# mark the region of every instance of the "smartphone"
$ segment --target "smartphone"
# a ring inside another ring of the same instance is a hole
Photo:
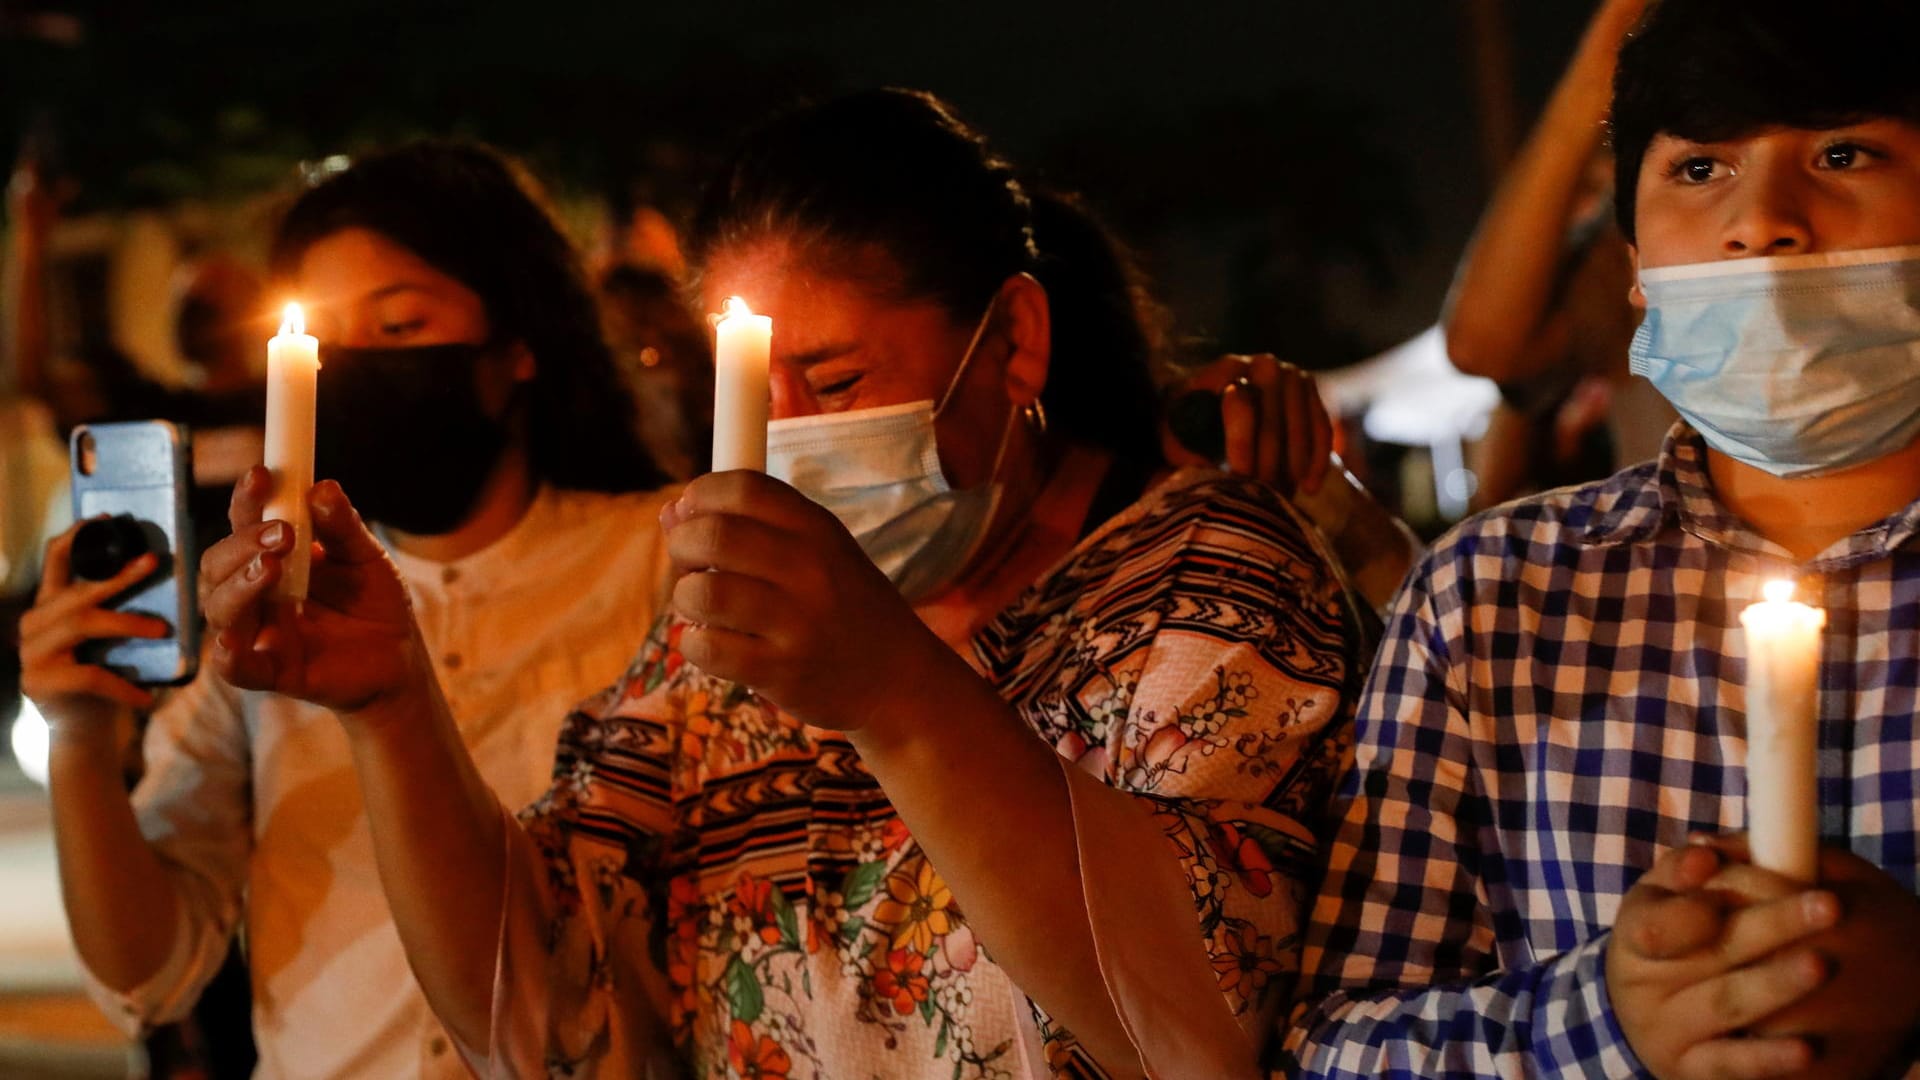
[[[181,685],[194,677],[198,661],[199,615],[196,605],[196,559],[190,512],[191,446],[187,430],[170,422],[156,420],[79,426],[69,438],[73,513],[82,526],[75,536],[71,561],[75,579],[107,580],[144,552],[158,556],[158,566],[145,578],[106,602],[105,607],[153,616],[165,622],[171,633],[160,639],[110,639],[87,642],[76,652],[80,661],[100,665],[141,686]]]

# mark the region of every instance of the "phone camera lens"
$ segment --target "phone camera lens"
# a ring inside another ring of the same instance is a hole
[[[147,540],[138,522],[128,514],[85,522],[75,535],[71,550],[71,566],[75,576],[88,580],[100,581],[111,578],[134,559],[148,551]]]

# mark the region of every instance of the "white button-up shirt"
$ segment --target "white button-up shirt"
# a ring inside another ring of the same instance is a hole
[[[95,998],[128,1033],[184,1017],[225,956],[235,925],[245,917],[261,1078],[461,1077],[467,1075],[412,976],[379,882],[362,800],[342,727],[329,711],[274,695],[242,692],[205,673],[155,712],[145,738],[147,772],[132,798],[141,829],[168,865],[181,902],[174,952],[150,982],[124,995],[94,984]],[[662,596],[667,562],[657,513],[674,491],[617,496],[544,490],[511,532],[479,553],[445,564],[393,552],[454,716],[480,772],[508,809],[517,809],[547,790],[559,727],[572,705],[614,681],[642,642]]]

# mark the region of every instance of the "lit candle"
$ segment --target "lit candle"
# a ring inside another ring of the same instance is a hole
[[[767,438],[771,328],[771,317],[754,315],[741,297],[728,298],[725,312],[712,317],[715,330],[715,394],[711,469],[718,471],[737,469],[765,470]]]
[[[264,463],[272,475],[273,487],[263,519],[285,521],[293,527],[294,541],[285,561],[275,595],[297,602],[305,601],[308,591],[312,534],[307,495],[314,482],[315,401],[319,366],[317,339],[305,333],[304,315],[298,303],[287,304],[279,333],[269,341]]]
[[[1817,880],[1819,837],[1816,757],[1818,728],[1816,701],[1821,631],[1827,618],[1823,610],[1793,601],[1793,583],[1776,579],[1762,586],[1765,599],[1746,608],[1741,615],[1747,642],[1747,815],[1749,840],[1755,865],[1808,884]]]

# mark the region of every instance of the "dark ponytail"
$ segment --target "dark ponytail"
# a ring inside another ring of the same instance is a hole
[[[1008,276],[1030,272],[1048,291],[1053,328],[1050,373],[1042,398],[1054,430],[1073,442],[1105,449],[1139,466],[1158,462],[1157,414],[1153,378],[1159,343],[1141,277],[1126,252],[1075,198],[1031,192],[1006,160],[932,94],[884,88],[784,113],[752,134],[710,186],[695,219],[690,245],[696,267],[705,267],[717,250],[773,237],[793,244],[819,271],[843,276],[894,301],[937,301],[959,325],[976,321]],[[877,250],[889,256],[888,278],[874,280],[870,254]]]
[[[1047,291],[1054,326],[1050,375],[1042,396],[1051,424],[1075,442],[1104,448],[1134,467],[1144,469],[1160,464],[1159,413],[1155,381],[1162,346],[1160,310],[1152,299],[1132,255],[1077,197],[1041,190],[1031,194],[1032,226],[1038,257],[1032,271]]]

